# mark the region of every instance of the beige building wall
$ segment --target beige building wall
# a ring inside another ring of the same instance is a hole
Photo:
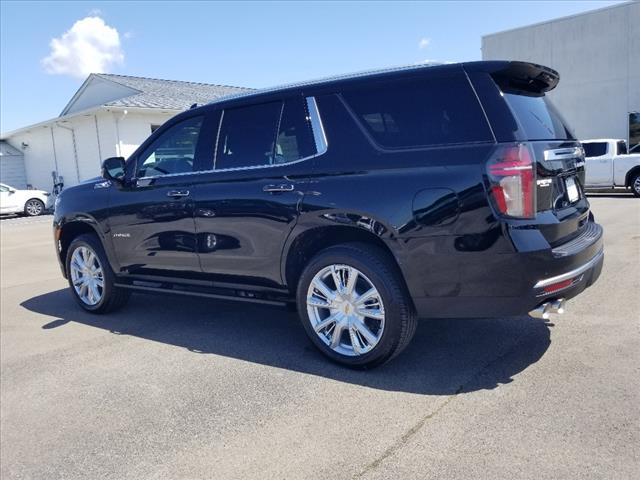
[[[560,73],[560,82],[557,88],[550,93],[550,97],[567,119],[579,139],[606,137],[628,139],[628,112],[640,112],[640,3],[631,2],[577,15],[482,37],[482,55],[484,60],[518,60],[529,61],[551,67]]]

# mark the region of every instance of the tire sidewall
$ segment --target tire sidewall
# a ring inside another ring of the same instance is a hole
[[[85,310],[91,312],[98,312],[102,310],[108,302],[114,291],[114,279],[107,259],[101,244],[95,235],[86,234],[80,236],[73,240],[68,249],[65,264],[68,283],[73,297],[78,304]],[[91,249],[98,258],[103,272],[103,292],[100,301],[95,305],[88,305],[81,300],[74,288],[70,270],[71,259],[74,251],[83,246]]]
[[[636,181],[640,178],[640,173],[639,173],[635,175],[634,176],[631,180],[630,184],[630,188],[632,192],[636,197],[640,197],[640,192],[636,190],[634,186]]]
[[[364,368],[368,366],[382,362],[391,356],[399,344],[402,328],[402,307],[393,294],[393,288],[388,284],[397,280],[393,278],[386,278],[384,272],[375,267],[369,265],[366,258],[355,248],[332,247],[321,253],[308,264],[303,273],[298,284],[297,296],[298,310],[301,321],[306,332],[315,346],[331,359],[337,362],[348,366]],[[319,338],[312,325],[308,314],[306,301],[308,288],[314,276],[322,269],[333,264],[342,264],[357,268],[361,272],[370,280],[381,295],[385,311],[385,327],[381,338],[376,346],[368,353],[358,356],[349,356],[340,354],[334,351]]]

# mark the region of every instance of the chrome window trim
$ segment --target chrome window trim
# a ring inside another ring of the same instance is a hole
[[[162,175],[160,176],[142,177],[136,178],[136,182],[139,180],[147,180],[152,179],[183,176],[198,174],[239,171],[283,167],[295,164],[321,156],[328,150],[328,144],[323,124],[316,104],[315,97],[306,97],[307,105],[312,126],[312,132],[317,150],[316,154],[312,155],[290,162],[278,164],[270,164],[220,169],[215,168],[218,144],[221,127],[224,116],[224,109],[222,112],[218,128],[214,157],[214,167],[213,169]]]
[[[219,143],[219,139],[221,130],[222,123],[224,118],[225,110],[223,109],[220,116],[216,138],[214,149],[213,168],[214,171],[215,169],[217,158],[217,152]]]
[[[312,129],[317,151],[316,155],[321,155],[327,151],[328,144],[323,124],[320,116],[315,97],[311,96],[312,97],[306,97],[307,108],[309,113]]]

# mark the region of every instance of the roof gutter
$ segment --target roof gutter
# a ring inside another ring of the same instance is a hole
[[[12,136],[38,128],[54,125],[58,122],[63,121],[70,120],[77,117],[94,115],[102,111],[113,112],[120,112],[124,111],[135,112],[143,112],[147,113],[151,112],[170,113],[176,114],[185,110],[179,109],[157,108],[135,107],[95,106],[84,110],[67,115],[57,117],[34,124],[7,132],[3,132],[0,136],[0,140],[4,140]]]

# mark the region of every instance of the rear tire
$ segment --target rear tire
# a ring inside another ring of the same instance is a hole
[[[24,212],[25,216],[38,216],[43,214],[45,210],[45,206],[43,202],[37,198],[33,198],[26,201],[25,203]]]
[[[637,172],[631,179],[630,183],[630,187],[632,192],[636,197],[640,197],[640,172]]]
[[[117,310],[127,303],[131,291],[115,286],[115,277],[101,243],[95,234],[84,234],[75,238],[71,243],[68,249],[65,264],[70,290],[77,303],[85,310],[92,313],[103,314]]]
[[[401,275],[393,260],[380,248],[362,243],[349,243],[328,248],[317,254],[305,268],[298,283],[297,296],[298,312],[304,328],[311,341],[321,352],[332,360],[348,367],[364,369],[380,365],[392,359],[405,349],[416,332],[417,320],[414,308]]]

